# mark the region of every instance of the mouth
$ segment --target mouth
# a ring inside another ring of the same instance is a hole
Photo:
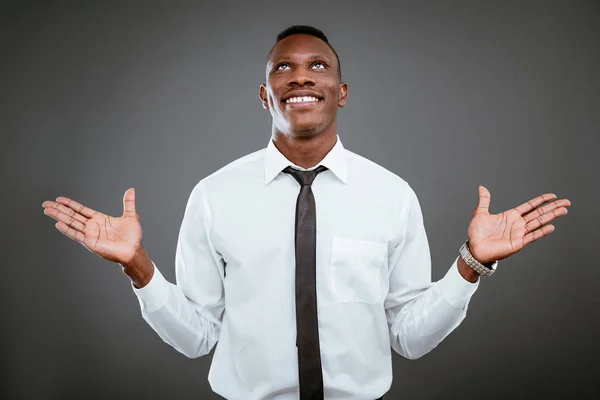
[[[286,106],[291,107],[298,108],[302,108],[314,106],[323,101],[323,98],[318,96],[293,96],[286,99],[282,99],[282,103],[286,104]]]

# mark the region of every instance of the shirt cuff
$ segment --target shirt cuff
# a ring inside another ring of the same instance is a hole
[[[154,268],[154,272],[150,281],[142,288],[137,288],[131,283],[133,290],[137,297],[140,303],[140,306],[148,312],[156,311],[165,305],[168,300],[170,292],[170,283],[166,280],[152,260]]]
[[[456,308],[464,308],[478,287],[481,279],[479,276],[477,281],[473,283],[466,280],[459,272],[457,263],[458,261],[458,256],[444,277],[438,283],[438,288],[443,298],[451,305]]]

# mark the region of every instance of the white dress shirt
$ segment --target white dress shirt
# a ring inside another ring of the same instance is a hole
[[[270,139],[267,147],[236,160],[198,182],[190,194],[178,238],[175,262],[177,285],[168,282],[154,263],[154,275],[146,287],[133,289],[139,300],[143,317],[165,342],[191,359],[205,355],[217,344],[208,376],[213,391],[230,400],[297,400],[299,396],[295,309],[295,250],[294,246],[295,206],[300,187],[293,177],[281,171],[288,166],[303,169],[286,160]],[[338,135],[336,144],[320,163],[329,169],[318,174],[312,185],[316,204],[317,226],[316,273],[318,321],[325,400],[377,399],[390,389],[392,378],[391,349],[410,359],[421,357],[437,346],[465,317],[469,300],[479,284],[466,281],[460,274],[455,260],[443,279],[432,284],[430,253],[419,202],[412,188],[400,177],[371,161],[344,148]]]

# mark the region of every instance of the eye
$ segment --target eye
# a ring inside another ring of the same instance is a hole
[[[314,63],[313,66],[314,67],[318,65],[322,66],[321,67],[316,69],[322,69],[326,68],[326,66],[323,62],[319,61],[318,61]]]
[[[280,67],[288,67],[290,66],[286,63],[281,63],[277,65],[275,69],[275,70],[279,70],[283,69]]]

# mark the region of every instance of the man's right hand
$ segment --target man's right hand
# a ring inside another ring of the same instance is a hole
[[[89,208],[75,201],[65,197],[59,197],[55,201],[44,201],[42,205],[45,214],[58,221],[55,226],[60,232],[82,245],[92,252],[107,260],[121,264],[136,286],[140,287],[146,284],[153,273],[153,267],[149,258],[141,246],[142,230],[139,217],[135,208],[135,189],[131,188],[125,192],[123,200],[124,212],[121,217],[115,218]]]

